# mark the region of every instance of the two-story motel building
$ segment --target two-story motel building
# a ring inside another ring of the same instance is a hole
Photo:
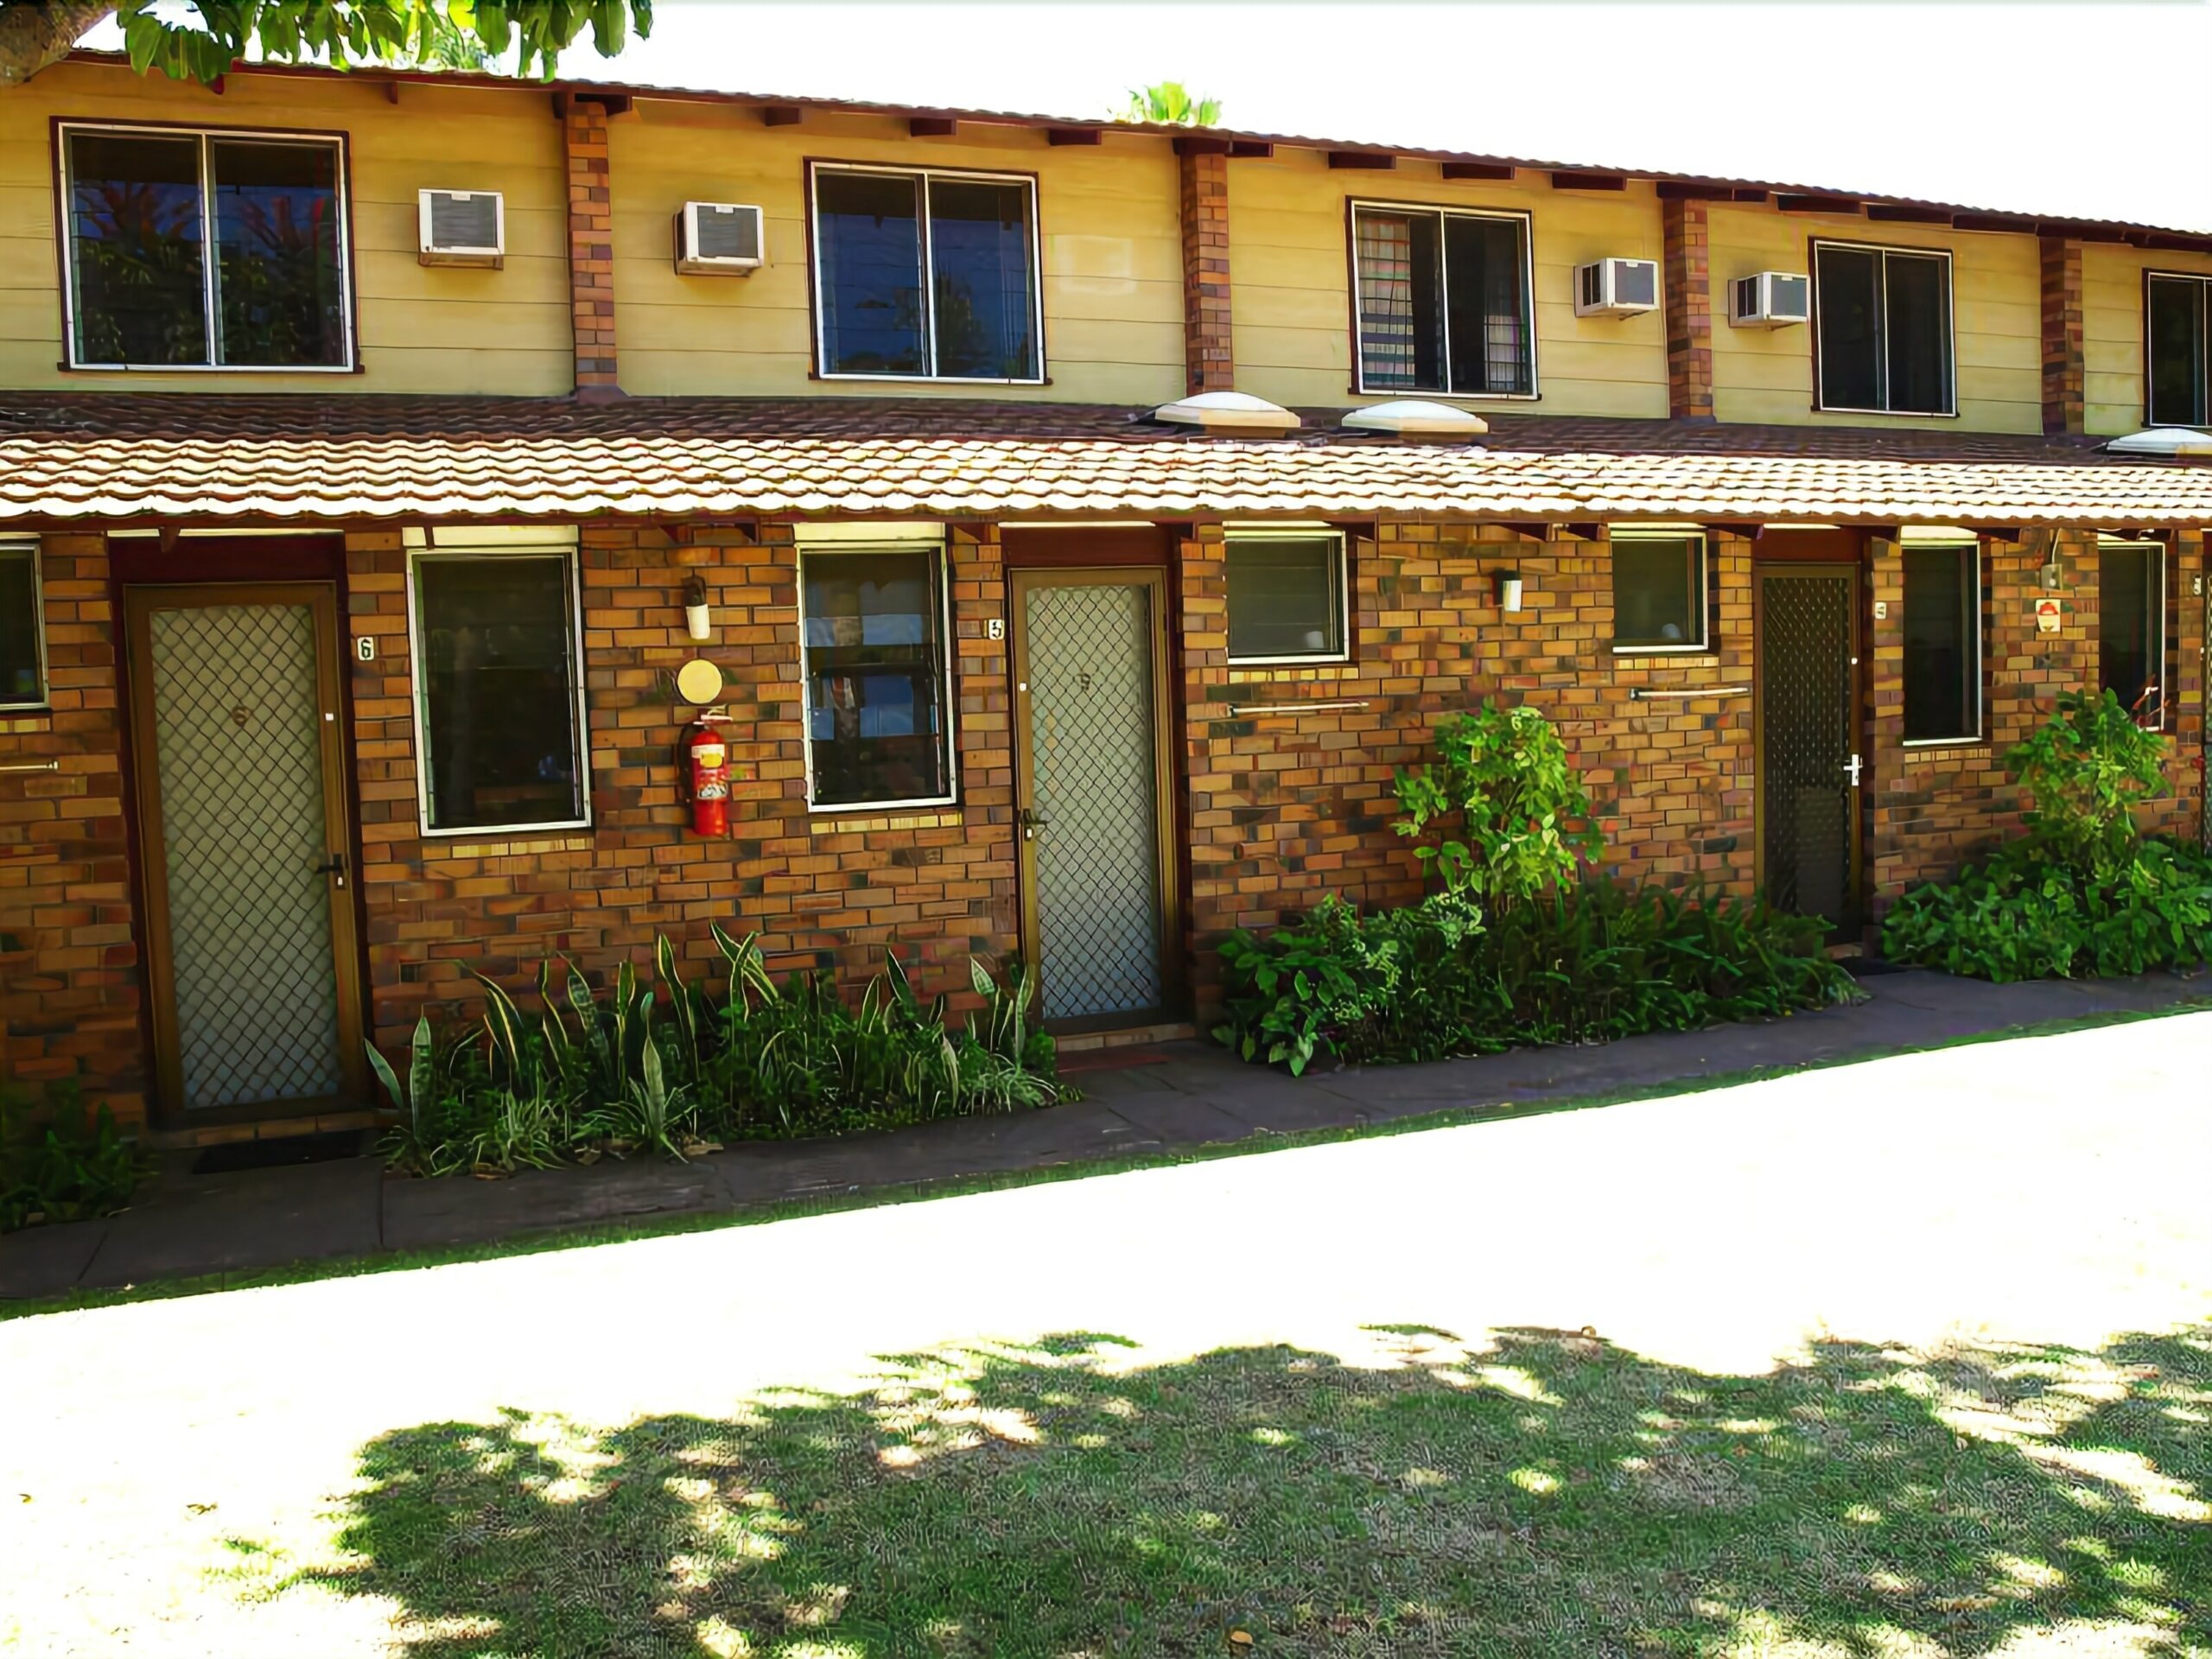
[[[664,933],[710,961],[709,922],[760,933],[779,964],[863,968],[894,944],[956,988],[970,953],[1036,959],[1047,1014],[1071,1030],[1178,1027],[1205,1006],[1215,940],[1338,892],[1379,903],[1419,890],[1389,788],[1440,714],[1503,693],[1558,720],[1592,787],[1616,874],[1769,893],[1859,939],[1889,899],[2018,822],[2000,759],[2068,685],[2112,685],[2174,740],[2164,827],[2195,835],[2202,819],[2205,440],[2107,441],[2207,421],[2212,236],[1741,182],[1255,135],[615,86],[246,67],[200,89],[80,53],[0,98],[0,1060],[19,1083],[72,1077],[157,1130],[204,1139],[359,1112],[362,1038],[399,1042],[422,1010],[465,1001],[470,968],[521,984],[550,952],[599,973]],[[725,836],[694,835],[677,749],[705,710],[722,716],[737,766]]]

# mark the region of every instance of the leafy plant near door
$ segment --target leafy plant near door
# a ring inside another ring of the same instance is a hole
[[[2212,960],[2212,857],[2185,843],[2141,834],[2136,810],[2164,782],[2164,738],[2139,727],[2113,693],[2063,692],[2050,721],[2005,759],[2032,804],[2024,814],[2028,831],[1949,879],[1908,891],[1885,918],[1884,950],[1892,959],[1995,981],[2133,974],[2154,969],[2190,969]]]
[[[1851,977],[1823,954],[1824,922],[1781,913],[1764,902],[1653,887],[1630,889],[1585,873],[1604,853],[1585,790],[1556,732],[1539,710],[1493,704],[1447,720],[1438,728],[1438,760],[1398,774],[1399,833],[1430,840],[1416,850],[1441,887],[1418,905],[1363,914],[1338,897],[1327,897],[1302,921],[1260,936],[1241,931],[1223,944],[1226,1020],[1214,1033],[1249,1060],[1285,1065],[1296,1074],[1323,1056],[1355,1063],[1436,1059],[1533,1044],[1593,1041],[1821,1007],[1858,996]]]
[[[35,1103],[17,1091],[0,1090],[0,1234],[37,1224],[84,1220],[111,1214],[126,1206],[152,1168],[151,1160],[122,1135],[105,1103],[88,1116],[72,1084],[50,1090],[46,1100]]]
[[[970,981],[984,1007],[961,1029],[948,1026],[946,997],[922,1001],[894,954],[850,1006],[833,982],[809,974],[776,982],[753,937],[736,940],[716,926],[712,932],[728,972],[720,991],[684,976],[670,940],[656,937],[654,976],[645,978],[626,960],[600,990],[567,961],[541,964],[535,1014],[480,975],[486,1005],[480,1023],[441,1035],[423,1018],[410,1040],[405,1079],[372,1047],[370,1063],[403,1116],[385,1146],[394,1165],[423,1174],[541,1166],[611,1152],[682,1157],[729,1140],[800,1138],[1051,1104],[1073,1094],[1055,1078],[1052,1040],[1032,1022],[1035,975],[1018,963],[999,978],[971,962]]]

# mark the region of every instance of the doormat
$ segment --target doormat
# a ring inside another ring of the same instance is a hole
[[[331,1161],[358,1156],[363,1150],[364,1133],[356,1129],[223,1143],[205,1149],[190,1166],[192,1174],[205,1175]]]

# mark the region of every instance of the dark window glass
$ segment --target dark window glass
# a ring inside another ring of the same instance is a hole
[[[1236,537],[1226,544],[1229,651],[1232,659],[1306,657],[1336,658],[1345,654],[1342,543],[1332,536],[1257,539]]]
[[[1527,394],[1534,391],[1533,331],[1526,282],[1526,226],[1519,220],[1458,214],[1359,208],[1354,220],[1363,390],[1429,391],[1465,395]]]
[[[197,138],[77,132],[68,135],[69,245],[73,276],[77,361],[99,364],[187,365],[209,362],[200,178],[200,146]]]
[[[918,178],[905,175],[856,174],[825,171],[816,175],[817,258],[820,262],[823,372],[836,373],[927,374]]]
[[[2153,543],[2100,548],[2100,683],[2148,727],[2162,724],[2164,655],[2163,632],[2163,549]]]
[[[835,805],[946,800],[951,793],[940,554],[932,550],[809,553],[803,565],[804,654],[814,804]]]
[[[1980,626],[1979,549],[1975,546],[1908,546],[1904,550],[1904,735],[1907,741],[1978,737],[1979,734]]]
[[[1704,644],[1704,595],[1701,579],[1701,543],[1694,537],[1622,539],[1611,543],[1616,645],[1652,647],[1687,646]]]
[[[2148,419],[2152,425],[2198,425],[2207,419],[2205,313],[2207,296],[2212,286],[2196,279],[2150,278],[2147,291],[2148,377]]]
[[[1827,408],[1871,410],[1884,409],[1879,265],[1877,255],[1866,251],[1823,247],[1817,253],[1818,316],[1821,404]]]
[[[988,378],[1035,378],[1039,374],[1028,189],[1025,185],[932,179],[928,184],[937,375]]]
[[[1532,391],[1529,320],[1524,295],[1521,224],[1516,221],[1451,215],[1444,219],[1452,390],[1462,392],[1523,394]]]
[[[221,362],[238,365],[340,365],[346,359],[335,147],[211,140],[208,148],[213,181]]]
[[[577,672],[570,562],[563,555],[422,558],[416,570],[429,828],[438,830],[579,822],[584,817],[583,752],[576,719]]]
[[[1889,410],[1900,412],[1948,413],[1951,406],[1947,262],[1938,258],[1890,254],[1883,256]]]
[[[0,545],[0,705],[39,705],[45,700],[40,609],[38,599],[35,548],[20,545]]]

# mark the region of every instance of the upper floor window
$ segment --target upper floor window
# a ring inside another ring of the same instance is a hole
[[[1349,660],[1345,544],[1342,532],[1322,528],[1230,528],[1225,546],[1229,654],[1231,664]]]
[[[818,368],[826,376],[1038,383],[1044,378],[1034,181],[1017,176],[819,166],[812,173]]]
[[[1834,411],[1955,415],[1949,254],[1827,243],[1815,244],[1819,407]]]
[[[342,139],[238,131],[65,126],[60,135],[67,264],[67,349],[72,367],[350,370],[353,365]]]
[[[0,541],[0,709],[42,707],[47,702],[36,543],[27,541]]]
[[[1527,215],[1355,203],[1352,211],[1359,347],[1359,390],[1364,393],[1421,391],[1465,397],[1535,395],[1535,331],[1531,300],[1529,221]]]
[[[2200,426],[2208,421],[2208,350],[2212,348],[2212,327],[2208,327],[2208,308],[2212,308],[2212,278],[2159,274],[2146,275],[2146,420],[2151,426]]]

